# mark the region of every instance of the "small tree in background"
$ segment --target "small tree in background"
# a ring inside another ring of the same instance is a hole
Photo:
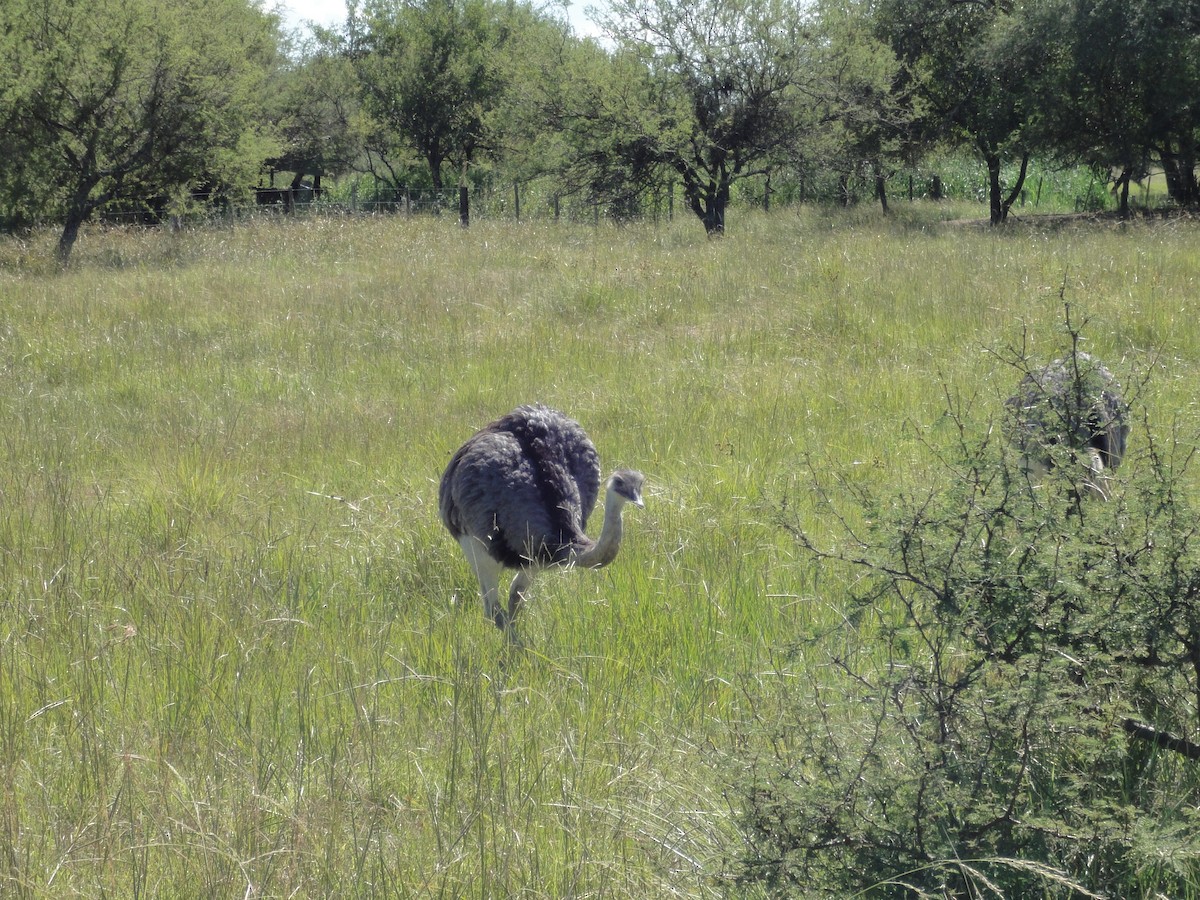
[[[732,184],[743,178],[765,174],[786,157],[802,131],[803,92],[815,80],[809,44],[804,34],[805,11],[791,0],[697,0],[681,4],[670,0],[614,0],[603,24],[621,54],[637,61],[645,72],[633,83],[614,83],[606,96],[596,97],[595,114],[578,116],[576,121],[588,136],[584,143],[610,151],[598,157],[625,161],[627,169],[636,174],[665,169],[681,180],[685,201],[711,235],[723,233]]]
[[[60,263],[67,263],[81,226],[97,210],[115,199],[173,195],[190,188],[247,189],[273,146],[255,117],[259,94],[278,57],[278,22],[246,0],[100,0],[91,4],[63,0],[7,0],[0,8],[0,114],[13,148],[38,148],[36,153],[5,153],[7,172],[0,185],[0,214],[12,221],[35,219],[58,221],[64,227],[56,250]]]
[[[900,64],[892,49],[873,34],[869,5],[858,0],[825,0],[817,7],[820,37],[816,42],[821,101],[817,104],[819,127],[799,147],[803,153],[818,157],[838,173],[844,186],[853,175],[864,175],[872,182],[873,193],[885,213],[889,212],[886,181],[900,166],[913,166],[928,147],[921,133],[932,129],[922,119],[923,107],[918,88],[921,78]],[[843,190],[843,203],[849,199]]]
[[[1043,481],[1032,482],[1000,429],[974,427],[963,404],[952,404],[947,419],[957,438],[941,456],[945,481],[926,492],[886,499],[812,472],[813,490],[837,530],[827,544],[818,541],[786,507],[780,520],[818,565],[848,570],[847,627],[795,645],[804,660],[781,693],[757,698],[758,715],[743,738],[771,746],[745,767],[740,785],[746,842],[741,877],[782,896],[997,897],[1200,896],[1200,521],[1184,490],[1195,439],[1155,434],[1144,414],[1135,429],[1136,458],[1126,464],[1109,503],[1081,499],[1075,469],[1066,458]],[[1003,354],[1017,377],[1031,368],[1021,352]]]
[[[372,0],[363,6],[356,52],[365,108],[378,124],[378,130],[367,143],[387,167],[397,167],[394,157],[406,149],[418,155],[426,164],[434,191],[443,191],[445,166],[450,165],[460,176],[460,187],[464,187],[467,170],[478,155],[491,150],[487,119],[500,102],[505,86],[500,63],[510,31],[505,8],[488,0],[422,0],[412,3]]]
[[[313,193],[319,196],[323,176],[339,176],[349,171],[362,152],[368,124],[360,100],[356,76],[346,40],[336,31],[317,29],[316,38],[299,48],[298,57],[276,74],[272,116],[281,146],[279,154],[264,163],[272,170],[294,173],[290,189],[299,189],[306,174],[313,176]]]
[[[929,112],[929,124],[938,124],[938,137],[972,148],[984,163],[988,173],[989,216],[993,226],[1004,222],[1022,187],[1032,147],[1023,133],[1030,115],[1029,84],[1042,58],[1014,53],[1012,35],[1028,33],[1023,6],[1007,2],[960,3],[955,0],[882,0],[872,8],[879,36],[888,42],[909,72],[920,72],[919,93]],[[1020,173],[1006,194],[1000,177],[1006,160],[1017,160]]]

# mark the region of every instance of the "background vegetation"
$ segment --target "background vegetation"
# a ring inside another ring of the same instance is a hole
[[[69,271],[52,264],[56,235],[42,229],[0,244],[0,893],[16,896],[675,896],[846,895],[836,872],[861,872],[864,891],[1067,895],[1068,857],[1032,857],[1017,883],[980,864],[980,878],[915,877],[900,856],[802,857],[760,813],[761,786],[800,770],[815,711],[853,745],[863,704],[826,705],[845,685],[839,672],[900,672],[901,618],[862,614],[860,576],[812,552],[798,534],[828,550],[863,513],[828,514],[811,473],[880,499],[883,523],[905,520],[901,498],[948,482],[946,461],[996,428],[1017,373],[993,352],[1016,346],[1037,361],[1064,351],[1063,297],[1088,318],[1083,341],[1135,391],[1136,425],[1121,483],[1156,471],[1149,435],[1170,435],[1185,457],[1195,445],[1199,260],[1191,221],[986,229],[943,222],[977,215],[978,206],[902,204],[892,210],[745,212],[742,227],[713,243],[689,223],[588,227],[480,222],[467,233],[445,218],[277,219],[182,231],[87,229]],[[435,516],[436,482],[453,448],[493,416],[535,398],[567,410],[589,428],[607,466],[634,465],[648,473],[647,508],[630,514],[623,556],[603,573],[568,573],[540,580],[524,621],[527,651],[513,655],[480,612],[473,576]],[[1196,896],[1196,762],[1169,751],[1139,752],[1118,729],[1088,761],[1038,783],[1044,820],[1059,808],[1092,814],[1091,826],[1161,865],[1069,869],[1072,883],[1101,896]],[[919,848],[948,855],[980,848],[934,808],[920,823],[941,835]],[[1139,785],[1154,802],[1087,805],[1084,789],[1112,778]],[[1195,472],[1181,465],[1170,481],[1181,502],[1195,502]],[[904,736],[888,731],[886,763],[915,764]],[[864,774],[877,787],[903,770],[884,764]],[[1168,720],[1194,743],[1196,721]]]
[[[872,197],[884,211],[900,195],[944,197],[947,160],[973,161],[972,190],[987,199],[989,222],[999,224],[1032,194],[1031,167],[1060,172],[1086,169],[1125,215],[1151,199],[1143,181],[1153,173],[1166,190],[1153,203],[1188,208],[1200,202],[1197,165],[1200,148],[1200,15],[1193,0],[974,2],[951,0],[694,0],[614,0],[605,7],[602,42],[575,36],[556,8],[491,0],[368,0],[348,6],[345,25],[304,37],[283,32],[278,17],[249,0],[9,0],[0,11],[0,150],[9,162],[0,174],[0,228],[16,233],[40,223],[61,226],[58,261],[69,261],[81,223],[96,218],[159,222],[229,210],[252,200],[285,209],[322,195],[331,180],[350,180],[352,202],[456,207],[462,224],[470,223],[472,194],[485,187],[512,197],[513,216],[524,190],[538,210],[623,220],[659,216],[675,202],[711,235],[725,231],[730,204],[743,196],[842,202]]]

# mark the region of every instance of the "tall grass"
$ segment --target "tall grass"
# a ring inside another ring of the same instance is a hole
[[[1153,416],[1195,422],[1200,265],[1194,224],[987,231],[946,225],[918,206],[886,220],[862,209],[840,219],[809,209],[741,220],[723,241],[708,241],[692,223],[618,229],[482,223],[465,232],[446,219],[301,220],[183,232],[87,232],[70,272],[51,271],[52,235],[0,244],[0,894],[31,897],[148,896],[646,897],[716,895],[737,837],[723,791],[732,722],[745,714],[743,683],[770,676],[774,652],[814,628],[837,625],[838,592],[774,524],[778,504],[805,502],[795,475],[810,458],[879,484],[929,477],[948,393],[997,410],[1014,379],[987,350],[1026,339],[1035,355],[1061,351],[1062,296],[1088,315],[1090,347],[1120,373],[1155,370]],[[648,473],[647,509],[628,513],[626,548],[610,569],[542,577],[522,620],[527,651],[512,654],[482,615],[472,574],[436,519],[436,482],[452,450],[488,419],[531,399],[562,407],[588,427],[607,466],[632,465]]]

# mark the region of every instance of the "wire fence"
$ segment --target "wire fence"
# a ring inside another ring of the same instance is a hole
[[[197,193],[180,205],[159,197],[137,200],[124,200],[107,205],[100,213],[101,222],[117,225],[157,225],[236,220],[267,216],[453,216],[463,220],[509,221],[565,219],[574,222],[598,222],[603,219],[671,219],[674,213],[674,189],[658,191],[635,206],[624,204],[617,210],[613,205],[575,195],[563,196],[515,183],[504,188],[488,187],[472,189],[465,198],[458,188],[440,190],[405,190],[360,197],[356,190],[314,190],[310,185],[299,188],[257,188],[250,200],[238,202]]]
[[[594,224],[604,221],[671,221],[684,204],[681,187],[671,180],[619,201],[593,199],[583,193],[562,193],[552,182],[535,180],[531,182],[493,183],[471,188],[464,199],[457,187],[439,191],[423,189],[359,192],[357,184],[318,190],[308,183],[298,188],[257,188],[242,202],[198,193],[183,204],[171,204],[166,198],[128,199],[108,205],[98,216],[105,223],[124,225],[178,225],[237,220],[266,216],[449,216],[468,221],[559,221]],[[816,169],[810,172],[796,172],[787,177],[750,179],[739,183],[732,204],[769,208],[813,201],[849,205],[875,196],[873,180]],[[1048,200],[1050,208],[1094,211],[1112,206],[1109,186],[1087,169],[1046,169],[1030,173],[1018,205],[1039,208]],[[953,159],[936,171],[899,171],[887,178],[887,195],[891,200],[952,199],[986,202],[986,188],[978,168]],[[1152,199],[1148,180],[1138,187],[1143,204],[1150,205]]]

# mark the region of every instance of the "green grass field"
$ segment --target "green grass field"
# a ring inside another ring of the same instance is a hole
[[[739,838],[726,785],[747,752],[732,736],[753,691],[784,675],[776,656],[799,636],[839,622],[840,586],[812,566],[777,522],[780,505],[806,510],[806,468],[821,465],[884,488],[935,480],[948,395],[985,428],[1017,377],[990,352],[1022,344],[1036,358],[1064,350],[1064,298],[1093,350],[1127,383],[1151,376],[1136,401],[1153,423],[1195,436],[1200,369],[1200,225],[1193,221],[988,229],[942,224],[947,213],[907,205],[886,221],[873,210],[733,216],[728,237],[710,242],[693,222],[621,228],[481,223],[464,232],[449,218],[262,222],[192,231],[86,231],[69,272],[52,272],[53,234],[0,244],[0,896],[26,897],[432,897],[623,898],[721,896]],[[437,480],[455,447],[493,417],[534,399],[562,408],[588,428],[607,469],[629,465],[647,473],[646,509],[626,511],[626,546],[609,569],[542,576],[521,621],[526,650],[513,653],[482,615],[472,572],[436,517]]]

